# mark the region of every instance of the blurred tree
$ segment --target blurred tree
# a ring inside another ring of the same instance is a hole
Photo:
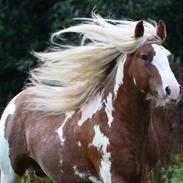
[[[47,1],[42,0],[30,1],[7,0],[1,3],[0,12],[0,81],[1,85],[0,90],[0,104],[5,103],[8,95],[13,95],[21,89],[25,80],[27,76],[27,71],[35,65],[35,61],[31,56],[29,52],[33,49],[39,50],[40,48],[44,48],[46,44],[45,41],[48,39],[50,31],[50,23],[48,20],[48,12],[49,8],[54,2],[53,0]]]

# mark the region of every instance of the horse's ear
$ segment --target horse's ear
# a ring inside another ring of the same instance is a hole
[[[157,29],[156,32],[157,36],[161,38],[162,41],[165,41],[167,34],[166,27],[165,23],[161,20],[160,19],[157,25]]]
[[[134,37],[137,38],[139,38],[143,36],[144,34],[144,29],[143,20],[142,20],[138,22],[135,28],[135,33]]]

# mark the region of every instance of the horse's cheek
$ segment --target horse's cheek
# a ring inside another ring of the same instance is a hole
[[[147,90],[148,86],[148,76],[147,78],[148,73],[147,68],[143,67],[139,69],[137,68],[136,74],[135,72],[134,76],[135,75],[133,79],[135,79],[136,83],[135,82],[136,87],[140,90]]]

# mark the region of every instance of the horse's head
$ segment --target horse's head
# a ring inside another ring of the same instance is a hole
[[[159,106],[166,105],[164,104],[174,102],[179,100],[182,92],[182,88],[176,79],[170,67],[169,62],[171,58],[171,54],[168,50],[163,47],[161,43],[165,40],[166,36],[166,27],[163,21],[159,21],[157,28],[157,35],[148,40],[133,53],[130,56],[132,61],[130,67],[130,73],[133,78],[134,83],[139,90],[147,94],[147,97],[155,99],[156,104]],[[144,30],[143,21],[137,23],[135,30],[135,38],[138,39],[144,36]]]

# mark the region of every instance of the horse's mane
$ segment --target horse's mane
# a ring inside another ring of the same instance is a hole
[[[81,45],[74,46],[66,45],[60,45],[50,51],[38,53],[34,53],[40,62],[40,66],[31,71],[30,83],[26,86],[31,96],[29,100],[29,109],[45,111],[43,112],[48,113],[57,114],[62,112],[74,110],[80,107],[97,94],[106,84],[110,79],[112,74],[116,69],[119,63],[127,54],[135,51],[140,46],[150,37],[154,36],[156,33],[156,23],[154,22],[149,23],[144,21],[145,32],[143,37],[138,39],[133,38],[134,32],[137,22],[135,21],[124,20],[120,21],[114,20],[104,19],[98,15],[93,14],[92,19],[82,19],[84,23],[64,29],[57,32],[52,35],[52,42],[56,37],[60,37],[62,34],[71,32],[81,34],[82,38]],[[108,69],[112,63],[115,63],[112,69]]]

